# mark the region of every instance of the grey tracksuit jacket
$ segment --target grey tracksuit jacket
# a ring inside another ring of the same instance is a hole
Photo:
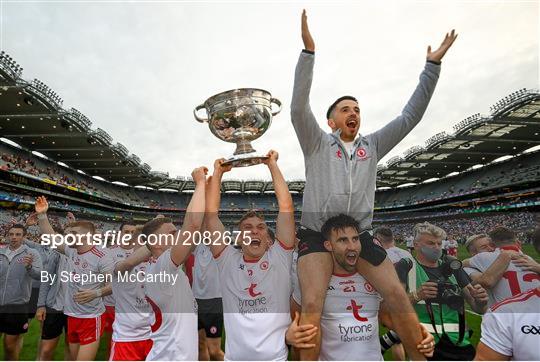
[[[291,106],[291,119],[304,155],[306,183],[303,195],[303,205],[301,223],[304,227],[318,231],[329,217],[342,213],[349,214],[358,220],[362,229],[369,229],[372,223],[376,182],[377,163],[383,157],[409,133],[421,119],[428,105],[437,83],[440,71],[440,65],[428,61],[420,77],[420,81],[400,115],[381,129],[366,136],[359,135],[354,142],[354,151],[350,156],[340,141],[340,130],[328,135],[320,128],[312,112],[309,101],[315,55],[307,51],[302,51],[297,64]]]
[[[23,243],[20,249],[10,262],[6,254],[8,246],[0,247],[0,305],[21,304],[28,303],[31,295],[32,279],[39,279],[42,267],[41,257],[37,251],[30,248]],[[33,255],[33,261],[32,266],[28,271],[22,262],[22,258],[27,255]]]
[[[48,260],[47,267],[44,269],[49,276],[55,275],[56,277],[52,287],[49,282],[42,283],[39,293],[37,307],[48,307],[59,311],[63,311],[63,296],[60,296],[60,301],[57,305],[58,294],[60,289],[60,272],[67,270],[67,259],[64,255],[55,250],[51,250]]]

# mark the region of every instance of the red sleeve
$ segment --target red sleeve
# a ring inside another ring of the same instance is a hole
[[[189,280],[190,286],[194,285],[193,284],[193,273],[195,257],[193,254],[190,254],[190,255],[184,264],[186,274]]]

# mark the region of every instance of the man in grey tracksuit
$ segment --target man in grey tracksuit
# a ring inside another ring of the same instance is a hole
[[[47,361],[53,359],[54,352],[63,332],[67,332],[67,317],[63,312],[66,289],[66,282],[60,281],[61,273],[68,271],[68,261],[66,256],[50,248],[47,265],[44,269],[47,273],[48,280],[55,280],[51,284],[49,281],[42,283],[39,293],[37,305],[36,319],[42,323],[41,337],[38,352],[38,360]],[[67,337],[66,337],[64,352],[66,359],[72,359],[69,353]]]
[[[42,267],[41,257],[38,252],[32,249],[23,243],[26,232],[25,226],[16,223],[8,229],[7,237],[10,243],[0,248],[0,335],[4,333],[4,360],[18,360],[21,343],[21,335],[28,331],[28,303],[30,299],[33,279],[39,279]]]
[[[423,359],[416,349],[416,345],[422,338],[418,321],[403,289],[400,285],[392,264],[385,256],[384,250],[372,242],[372,236],[369,230],[372,222],[376,180],[377,163],[383,157],[410,132],[421,119],[428,105],[438,80],[441,59],[455,39],[454,32],[448,34],[438,50],[433,52],[428,48],[427,61],[419,83],[401,115],[379,130],[366,136],[358,135],[360,123],[360,111],[358,103],[353,96],[340,97],[328,108],[327,121],[333,133],[327,134],[319,126],[309,104],[309,96],[313,74],[315,45],[308,28],[305,10],[302,15],[302,36],[305,48],[301,54],[296,68],[293,95],[291,105],[291,119],[304,155],[306,179],[301,220],[298,267],[302,298],[302,311],[301,324],[320,325],[320,317],[332,269],[332,258],[323,245],[324,240],[320,233],[321,227],[328,218],[343,213],[353,216],[364,231],[360,235],[362,247],[356,268],[381,294],[392,312],[393,323],[412,359]],[[321,337],[320,332],[315,341],[316,347],[301,351],[301,359],[313,360],[318,358]]]

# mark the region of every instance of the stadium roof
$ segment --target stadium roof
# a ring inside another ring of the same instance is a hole
[[[513,156],[540,144],[540,93],[536,90],[521,89],[504,98],[491,107],[491,114],[487,116],[476,114],[465,119],[454,126],[454,133],[450,134],[443,132],[436,134],[427,140],[425,146],[414,146],[409,149],[401,156],[392,157],[385,165],[378,165],[377,185],[392,187],[407,183],[419,183],[430,179],[444,177],[451,173],[465,171],[477,165],[484,165],[505,156]]]
[[[157,189],[173,189],[181,192],[193,190],[193,181],[188,177],[171,178],[167,172],[154,171],[136,155],[129,152],[125,146],[115,142],[105,130],[92,128],[92,122],[77,109],[62,109],[62,100],[53,90],[35,78],[31,83],[21,78],[22,68],[5,53],[0,52],[0,136],[10,140],[30,150],[41,153],[51,160],[63,163],[90,176],[97,176],[111,182],[122,182],[132,186],[141,185]],[[460,172],[479,164],[486,164],[503,156],[517,154],[540,144],[540,92],[522,89],[506,97],[494,105],[489,116],[473,115],[455,125],[453,134],[439,133],[430,138],[424,147],[414,146],[400,156],[393,157],[384,165],[379,165],[377,176],[378,187],[386,186],[393,187],[408,183],[417,183],[430,179],[443,177],[452,172]],[[231,180],[222,182],[223,192],[273,192],[271,181],[237,181]],[[290,191],[303,192],[304,181],[288,181]]]

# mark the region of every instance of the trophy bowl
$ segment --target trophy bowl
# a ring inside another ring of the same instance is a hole
[[[227,158],[225,165],[229,164],[235,167],[244,167],[259,164],[265,159],[267,155],[257,153],[251,145],[251,141],[255,140],[263,135],[271,125],[272,117],[278,114],[281,110],[281,103],[277,98],[272,98],[270,93],[262,89],[248,88],[239,88],[220,93],[209,98],[205,102],[194,109],[194,116],[197,121],[203,123],[208,123],[210,131],[221,140],[236,144],[236,149],[233,155]],[[200,117],[197,112],[206,108],[207,118]],[[277,109],[272,111],[272,104],[277,105]]]

